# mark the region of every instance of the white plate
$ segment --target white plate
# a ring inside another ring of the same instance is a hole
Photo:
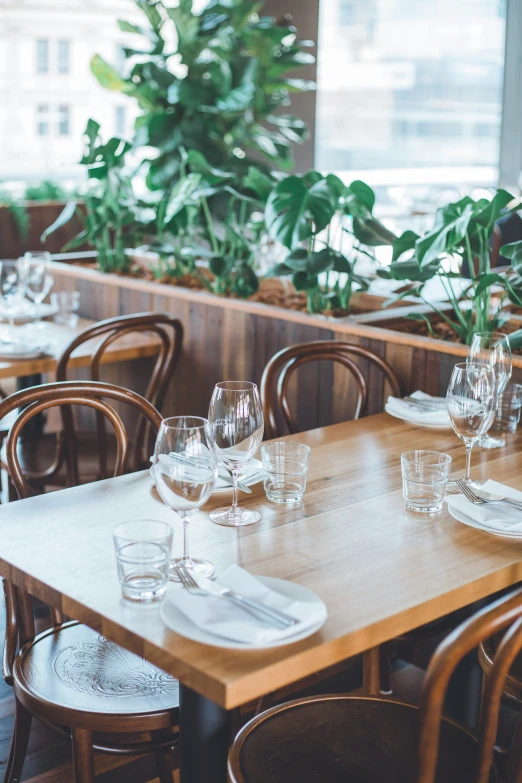
[[[14,321],[19,324],[28,323],[34,320],[39,314],[41,318],[49,317],[55,314],[58,308],[49,304],[44,303],[37,305],[23,297],[14,309]],[[0,317],[7,321],[9,320],[7,314],[0,303]]]
[[[262,464],[263,463],[259,462],[259,470],[249,476],[239,479],[247,486],[251,486],[263,480],[263,475]],[[232,491],[232,485],[228,486],[217,487],[213,490],[212,494],[224,493]],[[153,471],[153,465],[149,470],[151,476],[155,482]]]
[[[315,625],[292,636],[263,645],[249,645],[215,635],[202,629],[193,623],[175,606],[169,601],[169,593],[172,590],[184,588],[171,584],[161,607],[161,614],[164,621],[169,628],[180,635],[200,643],[228,649],[245,650],[258,650],[287,645],[304,639],[318,631],[325,622],[326,616]],[[278,578],[257,576],[256,578],[266,586],[290,599],[306,602],[324,607],[323,601],[311,590],[293,582]]]
[[[487,533],[500,537],[522,540],[522,532],[516,533],[502,532],[489,527],[474,520],[459,510],[453,508],[448,505],[448,511],[456,520],[461,522],[464,524]]]
[[[389,407],[386,403],[385,407],[385,411],[390,415],[395,418],[405,421],[413,426],[423,427],[433,429],[439,429],[444,430],[451,429],[451,425],[448,419],[448,424],[439,424],[425,423],[417,420],[413,420],[406,417],[398,414],[389,410]]]
[[[4,344],[0,343],[0,360],[6,361],[11,360],[26,360],[39,357],[45,355],[49,355],[49,345],[43,345],[24,348],[22,343],[13,344],[13,350],[9,350],[9,344]]]

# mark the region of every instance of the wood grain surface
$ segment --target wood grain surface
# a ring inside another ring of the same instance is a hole
[[[197,644],[173,634],[162,622],[158,607],[132,607],[121,600],[111,536],[114,527],[120,520],[146,518],[171,520],[175,528],[175,554],[181,551],[181,523],[159,500],[148,473],[139,473],[0,506],[0,573],[19,585],[178,677],[181,681],[229,709],[313,673],[522,580],[522,542],[492,536],[455,521],[446,510],[432,517],[404,512],[400,473],[400,454],[410,448],[430,448],[452,454],[454,474],[461,475],[464,469],[464,447],[452,431],[420,429],[384,414],[291,436],[312,446],[308,485],[302,504],[286,507],[267,503],[261,483],[240,502],[261,512],[259,524],[238,530],[213,525],[205,513],[198,513],[190,523],[191,553],[212,559],[218,573],[235,561],[253,573],[290,579],[315,591],[327,604],[329,617],[322,630],[306,640],[269,651],[238,652]],[[478,478],[492,477],[522,490],[522,432],[517,431],[502,450],[474,450],[471,473]],[[223,504],[223,494],[216,494],[204,510]]]
[[[37,343],[49,345],[49,354],[32,359],[7,360],[0,357],[0,378],[15,378],[35,374],[49,373],[55,370],[57,362],[63,351],[76,335],[92,324],[92,320],[81,318],[76,327],[72,328],[49,321],[46,329],[38,332],[32,331],[24,326],[15,326],[15,338],[33,345]],[[160,343],[156,336],[145,333],[124,336],[112,344],[107,350],[102,359],[102,363],[109,364],[153,356],[157,353]],[[73,368],[89,367],[91,357],[99,340],[95,339],[82,344],[71,358],[69,366]],[[8,334],[8,327],[2,323],[0,327],[0,340]]]

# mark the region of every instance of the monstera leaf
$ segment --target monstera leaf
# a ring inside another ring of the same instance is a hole
[[[290,249],[295,247],[304,240],[324,229],[330,222],[335,212],[336,206],[336,200],[328,183],[324,177],[317,172],[310,172],[303,176],[290,176],[280,182],[274,189],[268,199],[265,213],[267,228],[272,238],[277,240]]]

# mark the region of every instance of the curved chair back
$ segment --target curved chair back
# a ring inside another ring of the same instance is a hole
[[[21,390],[0,401],[0,419],[18,408],[23,408],[9,432],[6,444],[6,460],[8,472],[20,499],[31,495],[31,490],[21,467],[17,451],[19,437],[25,425],[36,415],[47,409],[75,405],[85,406],[95,410],[97,414],[110,422],[115,430],[117,451],[114,475],[119,475],[126,470],[129,448],[129,439],[121,419],[112,406],[107,403],[107,399],[129,405],[137,411],[154,432],[158,430],[162,420],[160,413],[148,400],[133,391],[107,383],[91,381],[69,381],[52,383]],[[74,439],[67,439],[64,452],[70,487],[79,483],[79,471]]]
[[[349,372],[355,385],[356,398],[354,419],[357,419],[365,409],[368,393],[368,382],[356,359],[364,359],[381,371],[389,385],[393,395],[400,395],[400,384],[395,372],[388,363],[377,354],[361,346],[341,341],[315,341],[287,347],[275,354],[266,366],[261,379],[260,392],[265,418],[265,436],[271,439],[279,434],[277,416],[279,412],[290,434],[297,433],[299,429],[289,403],[289,384],[292,376],[297,369],[310,362],[323,361],[330,361],[342,366]]]
[[[114,428],[117,444],[115,476],[124,474],[129,448],[129,439],[121,418],[107,400],[126,404],[135,409],[147,422],[156,434],[163,418],[148,400],[134,392],[111,384],[89,381],[72,381],[51,383],[18,391],[0,402],[0,418],[19,408],[24,408],[16,419],[7,437],[6,456],[7,469],[20,499],[28,498],[32,493],[19,461],[17,447],[20,435],[25,425],[36,415],[51,408],[74,405],[87,406],[108,420]],[[31,596],[5,579],[4,590],[6,602],[6,631],[3,658],[4,678],[8,684],[12,684],[12,666],[18,649],[35,637],[35,626]],[[51,609],[52,625],[57,626],[63,622],[63,615],[57,610]],[[75,461],[75,454],[66,454],[67,458]]]

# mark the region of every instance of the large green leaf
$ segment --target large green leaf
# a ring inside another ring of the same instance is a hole
[[[172,219],[185,207],[201,184],[201,174],[192,173],[182,179],[180,179],[173,189],[167,204],[163,220],[164,224],[169,224]]]
[[[393,247],[392,262],[395,262],[404,253],[414,249],[419,236],[415,231],[407,230],[393,242]]]
[[[245,189],[253,191],[259,198],[262,202],[266,203],[274,185],[273,178],[255,166],[249,166],[247,174],[244,178],[242,184]]]
[[[267,226],[270,235],[289,248],[293,248],[305,239],[322,230],[328,225],[334,215],[336,204],[326,179],[319,175],[315,177],[309,177],[289,176],[276,186],[268,198],[265,214]]]
[[[70,200],[65,206],[61,213],[55,220],[41,235],[41,242],[44,243],[49,236],[71,220],[76,211],[77,204],[77,200]]]
[[[109,90],[123,92],[127,91],[127,84],[114,67],[108,64],[101,56],[96,54],[92,57],[90,65],[92,73],[103,87]]]
[[[398,280],[404,280],[416,282],[425,282],[435,276],[439,269],[439,265],[437,261],[421,267],[416,258],[412,258],[405,261],[398,261],[390,265],[389,270],[390,278]]]
[[[503,189],[498,189],[493,198],[486,207],[474,216],[474,221],[486,229],[490,230],[504,209],[515,197]]]
[[[358,241],[367,246],[384,246],[393,244],[397,237],[393,232],[388,229],[378,220],[371,218],[364,220],[354,217],[353,222],[353,232]]]
[[[253,103],[256,92],[256,78],[258,71],[258,63],[256,59],[251,59],[242,77],[240,84],[225,96],[219,99],[216,103],[217,108],[223,112],[243,112]]]
[[[521,329],[514,332],[509,335],[509,339],[511,348],[518,349],[522,348],[522,329]]]

